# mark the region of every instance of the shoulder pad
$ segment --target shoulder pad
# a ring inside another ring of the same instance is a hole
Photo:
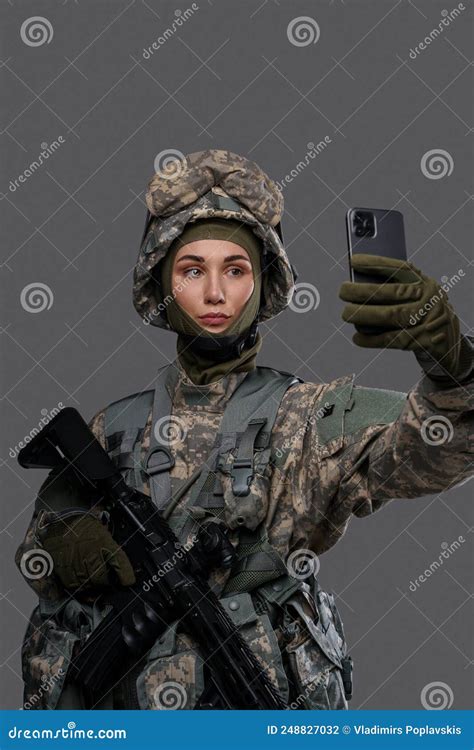
[[[397,419],[402,410],[408,394],[402,392],[354,385],[355,374],[334,380],[323,392],[315,405],[317,434],[320,446],[327,446],[329,452],[333,452],[341,447],[344,436],[352,434],[359,430],[372,425],[389,423]]]
[[[362,428],[372,425],[389,423],[395,421],[401,412],[408,395],[404,392],[359,386],[355,386],[353,390],[351,408],[346,412],[344,430],[346,436]]]
[[[140,428],[144,426],[153,403],[154,389],[135,393],[118,400],[110,403],[104,410],[105,417],[104,422],[105,435],[108,438],[112,433]]]
[[[281,375],[286,376],[291,376],[296,381],[303,383],[305,382],[304,379],[299,376],[297,376],[292,373],[275,368],[269,367],[267,366],[257,365],[257,368],[261,370],[270,370]]]
[[[155,392],[151,389],[146,391],[140,391],[126,396],[111,402],[107,406],[104,410],[117,405],[124,404],[128,401],[132,401],[139,397],[143,396],[145,394],[149,394]]]

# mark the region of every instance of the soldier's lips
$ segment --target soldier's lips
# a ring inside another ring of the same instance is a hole
[[[228,316],[203,316],[198,319],[207,325],[213,326],[217,326],[228,320]]]

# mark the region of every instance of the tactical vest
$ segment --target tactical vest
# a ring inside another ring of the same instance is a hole
[[[287,389],[303,380],[289,373],[259,366],[248,373],[229,398],[215,440],[205,464],[172,496],[169,472],[175,462],[165,435],[152,427],[171,417],[172,403],[166,383],[172,392],[178,375],[173,362],[159,370],[154,389],[134,394],[110,404],[105,410],[105,436],[108,452],[130,486],[141,490],[147,477],[154,504],[166,518],[184,545],[202,525],[212,520],[238,532],[236,559],[219,594],[221,603],[256,652],[272,664],[272,676],[284,699],[296,708],[347,708],[346,699],[350,698],[352,661],[348,655],[342,624],[332,595],[322,591],[314,575],[310,584],[290,575],[286,563],[270,543],[256,507],[255,482],[263,482],[271,456],[271,433],[280,404]],[[157,708],[150,703],[145,687],[160,674],[160,668],[178,671],[183,660],[193,654],[178,643],[177,623],[172,623],[151,650],[145,662],[139,664],[123,686],[121,708]],[[152,409],[152,426],[149,450],[142,464],[142,437]],[[204,688],[196,671],[195,692],[185,707],[195,707]],[[189,499],[181,513],[172,513],[180,498],[189,491]],[[314,602],[312,615],[303,603]],[[278,639],[274,630],[279,616]],[[232,490],[224,493],[223,482]],[[294,676],[289,685],[288,669]],[[307,628],[302,632],[302,621]]]

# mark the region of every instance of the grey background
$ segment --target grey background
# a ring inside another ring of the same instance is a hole
[[[351,344],[352,327],[342,321],[338,288],[348,276],[344,214],[353,205],[395,208],[404,213],[409,254],[416,266],[438,279],[463,269],[466,275],[448,294],[467,332],[470,320],[471,270],[472,81],[469,74],[472,5],[414,60],[408,54],[455,4],[441,2],[301,2],[254,0],[236,3],[200,0],[198,10],[146,61],[141,54],[190,4],[109,1],[23,2],[2,2],[2,220],[6,236],[2,246],[2,427],[1,660],[2,708],[21,706],[20,645],[35,598],[13,564],[14,553],[30,521],[35,495],[46,473],[22,471],[8,452],[40,421],[42,409],[50,410],[60,402],[78,407],[87,419],[109,402],[148,386],[156,369],[175,355],[175,335],[142,325],[131,304],[131,277],[145,218],[144,193],[158,153],[174,148],[184,153],[210,148],[225,148],[253,159],[275,180],[282,180],[306,154],[308,142],[332,141],[284,190],[286,210],[282,225],[287,249],[302,282],[314,284],[320,293],[320,307],[302,315],[289,310],[260,328],[265,339],[258,363],[290,370],[309,381],[324,382],[354,371],[361,385],[408,391],[421,375],[412,353],[362,349]],[[421,708],[420,691],[433,680],[447,683],[454,695],[453,709],[468,708],[472,684],[470,658],[472,639],[468,592],[472,576],[470,483],[439,495],[396,501],[367,519],[354,518],[344,539],[321,559],[321,583],[336,592],[355,663],[355,695],[350,708]],[[19,303],[22,289],[35,281],[49,285],[55,297],[50,310],[28,314]],[[451,176],[429,180],[420,170],[421,156],[435,147],[448,151],[455,165]],[[55,32],[50,42],[33,48],[19,37],[22,21],[35,15],[47,17]],[[311,16],[321,28],[318,42],[298,47],[287,40],[287,25],[297,16]],[[468,541],[414,594],[408,585],[439,556],[442,542],[452,543],[460,534]],[[48,143],[62,135],[66,142],[14,193],[8,187]]]

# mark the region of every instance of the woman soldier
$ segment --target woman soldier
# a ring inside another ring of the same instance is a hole
[[[317,578],[318,557],[341,539],[353,514],[361,518],[378,510],[394,498],[413,498],[446,490],[473,475],[468,441],[472,418],[472,339],[460,334],[458,319],[439,285],[409,263],[366,254],[354,257],[355,270],[379,275],[381,284],[343,283],[338,296],[347,302],[342,318],[356,324],[355,344],[413,350],[425,371],[421,379],[407,394],[355,385],[351,374],[327,383],[310,383],[277,370],[255,365],[262,342],[257,323],[273,318],[289,305],[296,276],[284,250],[280,227],[284,199],[273,181],[253,162],[225,150],[195,152],[153,176],[146,197],[149,213],[134,275],[133,302],[145,323],[178,333],[176,361],[160,369],[151,389],[111,403],[90,421],[92,431],[123,472],[126,482],[149,495],[184,544],[192,545],[200,529],[210,522],[218,523],[232,549],[232,563],[213,567],[208,581],[290,708],[346,709],[351,692],[351,662],[333,597],[320,589]],[[87,508],[87,499],[75,496],[75,488],[51,473],[39,492],[32,521],[16,556],[17,565],[40,598],[26,633],[22,654],[26,708],[86,708],[69,663],[104,615],[103,597],[114,588],[134,584],[135,574],[125,553],[115,542],[100,507]],[[196,641],[175,621],[141,660],[131,663],[125,676],[93,708],[188,709],[210,707],[206,692],[206,670]],[[38,558],[48,561],[42,578],[28,570]],[[381,332],[369,336],[356,327],[369,325]],[[435,428],[451,429],[449,439],[440,439]]]

